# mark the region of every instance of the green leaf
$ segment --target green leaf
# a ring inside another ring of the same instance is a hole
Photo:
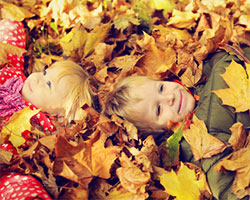
[[[179,143],[182,138],[182,128],[184,124],[184,122],[183,122],[179,129],[176,130],[173,135],[170,136],[166,141],[161,144],[161,149],[163,152],[163,161],[164,167],[170,166],[174,166],[178,164],[179,160]]]
[[[52,22],[51,21],[50,26],[59,36],[59,31],[58,31],[56,23]]]

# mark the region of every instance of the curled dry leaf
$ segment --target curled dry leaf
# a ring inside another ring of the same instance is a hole
[[[250,149],[248,148],[242,148],[237,151],[234,152],[222,160],[215,166],[215,170],[224,172],[227,170],[236,172],[236,175],[233,184],[232,188],[232,192],[239,198],[242,198],[247,195],[250,195],[250,186],[249,188],[250,182],[250,164],[249,166],[250,159],[249,152],[250,154]]]
[[[199,160],[203,158],[209,158],[218,153],[223,152],[227,145],[226,145],[218,139],[207,132],[207,129],[205,124],[204,121],[200,120],[194,114],[192,124],[191,124],[189,129],[187,129],[183,130],[183,135],[186,140],[189,144],[191,148],[194,158],[194,160]]]
[[[150,173],[148,172],[144,172],[131,162],[127,156],[123,153],[122,154],[120,158],[121,166],[121,167],[116,170],[116,173],[121,183],[121,186],[127,190],[128,191],[135,194],[144,194],[145,192],[145,188],[147,183],[150,179]]]
[[[231,128],[230,127],[231,133],[231,135],[228,141],[232,146],[235,152],[236,151],[240,149],[240,148],[244,147],[244,143],[245,145],[247,135],[246,134],[245,128],[244,128],[242,123],[238,122],[234,124],[233,124]]]

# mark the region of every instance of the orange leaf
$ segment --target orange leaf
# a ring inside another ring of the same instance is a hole
[[[192,152],[195,160],[199,160],[203,158],[210,158],[210,157],[223,151],[227,146],[225,144],[215,137],[211,135],[207,132],[207,129],[205,124],[204,121],[200,120],[194,114],[192,124],[190,125],[190,129],[183,130],[183,135],[191,147]]]

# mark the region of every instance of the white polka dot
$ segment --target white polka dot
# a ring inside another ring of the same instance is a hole
[[[10,193],[11,193],[15,190],[13,188],[8,191]]]
[[[34,193],[30,195],[33,197],[37,196],[37,193]]]
[[[38,113],[37,116],[37,118],[40,118],[40,113]]]
[[[20,64],[18,63],[15,65],[20,66]]]
[[[4,71],[4,75],[7,75],[6,71],[5,73]]]
[[[14,190],[18,191],[22,188],[20,187],[18,187]]]
[[[9,77],[10,76],[13,74],[9,73]]]
[[[16,197],[17,194],[15,192],[12,196],[13,198]]]
[[[42,195],[46,198],[48,198],[48,195],[44,194],[46,195]]]
[[[7,188],[11,187],[10,183],[6,188]]]
[[[0,190],[1,191],[5,189],[4,185]]]
[[[43,130],[47,131],[49,129],[47,127]]]
[[[36,185],[37,186],[33,186],[36,188],[40,188],[40,187]]]
[[[2,43],[6,43],[8,42],[4,40]]]
[[[17,77],[17,75],[14,75],[14,77]]]
[[[15,28],[15,26],[8,27],[12,30],[16,29]]]
[[[12,45],[16,45],[16,43],[14,42],[12,42]]]
[[[27,180],[29,178],[26,176],[21,179],[23,180]]]
[[[41,121],[40,124],[43,125],[44,125],[44,121]]]
[[[18,179],[21,177],[18,175],[17,175],[13,178]]]
[[[18,33],[16,29],[14,32],[16,35]]]
[[[35,190],[35,188],[31,188],[28,190]]]
[[[52,124],[50,127],[51,131],[53,128]]]
[[[36,190],[36,192],[41,193],[43,191],[39,190]],[[38,188],[39,188],[39,187],[38,186]]]
[[[4,80],[4,77],[2,77],[1,80]]]
[[[30,192],[26,192],[26,193],[23,194],[26,195],[30,194]]]
[[[24,196],[23,198],[19,199],[21,200],[25,200]]]
[[[23,188],[21,189],[23,190],[27,190],[29,188],[25,187]]]
[[[20,196],[24,193],[22,192],[21,192],[17,194],[19,195],[17,196]]]
[[[4,38],[6,41],[9,37],[8,36],[4,36]]]
[[[4,184],[6,187],[9,183],[9,181],[6,181]]]
[[[12,39],[15,41],[17,41],[17,38],[15,37]]]

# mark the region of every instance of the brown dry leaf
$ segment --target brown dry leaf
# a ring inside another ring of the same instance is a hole
[[[53,170],[54,174],[59,175],[84,185],[86,185],[92,180],[93,176],[91,172],[91,146],[88,144],[83,142],[77,145],[76,146],[69,143],[65,137],[59,136],[56,143],[55,144],[55,149],[56,159],[54,162]]]
[[[89,195],[89,192],[87,188],[83,188],[77,187],[78,188],[71,187],[70,189],[65,191],[65,192],[61,197],[60,195],[59,199],[64,199],[77,200],[81,200],[79,199],[83,200],[85,199],[87,200]]]
[[[234,107],[236,112],[242,112],[246,111],[250,109],[250,101],[249,103],[250,95],[250,80],[248,76],[250,75],[250,64],[246,64],[246,70],[239,64],[233,60],[230,64],[226,69],[225,73],[221,75],[224,80],[227,84],[229,88],[224,89],[220,89],[213,91],[222,101],[224,105],[228,105]],[[231,81],[234,80],[233,82]]]
[[[232,146],[235,152],[236,151],[240,149],[240,148],[244,147],[244,146],[246,139],[247,135],[246,134],[245,128],[244,128],[242,123],[238,122],[234,124],[233,124],[231,128],[230,127],[231,133],[231,135],[228,141]]]
[[[188,67],[185,72],[180,76],[182,84],[188,87],[193,87],[200,79],[202,75],[202,61],[198,67],[197,65],[192,59],[192,66],[191,64],[187,65]]]
[[[190,29],[196,25],[196,21],[199,19],[200,15],[199,13],[194,13],[191,11],[181,11],[174,9],[172,13],[173,16],[170,18],[167,24],[167,25],[171,25],[178,28],[183,28]]]
[[[74,26],[72,30],[66,35],[60,39],[60,45],[62,46],[63,50],[63,54],[66,56],[70,56],[73,58],[82,58],[82,57],[84,53],[83,49],[87,39],[87,33],[83,26],[79,22],[78,24]]]
[[[147,193],[141,194],[135,194],[131,192],[130,192],[125,189],[120,185],[117,185],[116,188],[113,189],[105,199],[110,200],[119,200],[117,199],[122,200],[144,200],[148,198],[148,194]]]
[[[40,11],[40,15],[41,19],[48,18],[54,19],[56,25],[60,25],[64,27],[65,29],[73,27],[76,24],[80,22],[83,25],[87,23],[89,19],[93,19],[93,17],[98,17],[98,16],[102,11],[102,7],[100,6],[91,11],[89,11],[84,2],[76,0],[53,0],[49,3],[48,7],[44,6],[41,7]]]
[[[3,19],[9,19],[13,20],[20,21],[24,20],[26,18],[30,18],[34,16],[34,14],[22,7],[19,7],[15,5],[10,3],[6,3],[6,2],[1,0],[0,2],[1,8],[1,15]]]
[[[108,33],[110,29],[110,24],[108,23],[106,24],[101,24],[101,25],[94,28],[93,31],[92,31],[86,35],[86,42],[84,48],[84,57],[88,56],[91,52],[92,53],[98,44],[103,42],[108,35]]]
[[[144,71],[144,75],[150,76],[153,77],[157,77],[157,73],[161,73],[165,72],[172,67],[172,66],[176,61],[176,53],[174,49],[170,47],[168,47],[164,50],[160,50],[156,45],[155,41],[153,37],[151,37],[148,44],[144,47],[148,50],[147,51],[144,55],[139,61],[137,66],[143,71]]]
[[[147,183],[150,179],[150,173],[148,172],[144,172],[131,162],[127,156],[122,152],[122,154],[120,158],[121,166],[122,167],[117,168],[116,173],[121,183],[121,186],[127,190],[128,191],[135,194],[143,194],[146,192],[145,188]]]
[[[115,146],[111,146],[106,148],[104,147],[104,143],[106,139],[106,136],[103,134],[101,134],[100,139],[92,145],[92,163],[91,168],[92,166],[92,172],[94,176],[97,176],[103,178],[110,178],[111,174],[110,173],[110,169],[116,158],[118,158],[119,152],[120,152],[122,147]]]
[[[209,158],[223,151],[227,146],[225,144],[215,137],[211,135],[207,132],[207,129],[205,124],[204,121],[200,120],[194,115],[192,122],[189,129],[187,129],[183,130],[183,135],[186,140],[189,144],[191,148],[194,158],[194,160],[199,160],[203,158]]]
[[[250,195],[250,186],[249,188],[250,180],[250,167],[249,162],[250,164],[250,158],[249,153],[250,155],[250,149],[248,148],[241,148],[241,149],[231,154],[223,159],[215,166],[215,170],[219,171],[223,171],[227,170],[232,171],[236,171],[236,175],[233,184],[232,188],[232,192],[239,198],[243,198],[246,195]]]
[[[13,156],[12,152],[8,151],[7,151],[0,149],[0,165],[3,164],[10,164],[11,158],[12,160],[12,154]]]
[[[165,173],[164,174],[160,176],[160,182],[164,187],[166,192],[171,195],[175,197],[179,200],[196,200],[200,199],[201,195],[201,191],[205,189],[206,184],[206,180],[205,176],[201,177],[202,178],[197,178],[196,173],[194,169],[189,169],[182,161],[180,167],[176,173],[174,170],[169,171],[165,171]]]

